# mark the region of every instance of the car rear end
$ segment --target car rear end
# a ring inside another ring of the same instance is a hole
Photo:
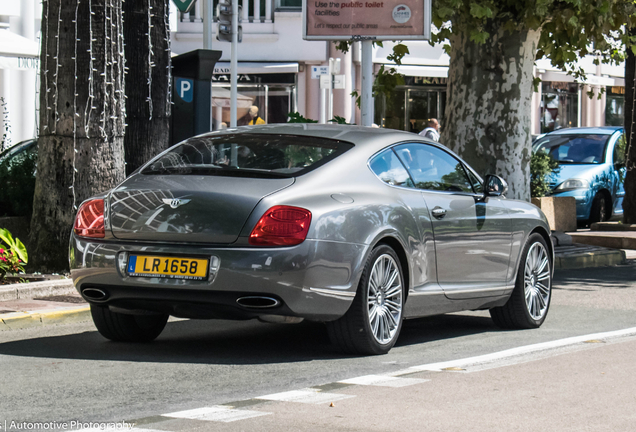
[[[264,134],[225,134],[203,135],[189,139],[156,157],[112,191],[84,202],[78,211],[70,246],[70,267],[75,286],[88,302],[118,310],[160,312],[181,317],[247,319],[263,315],[294,316],[323,320],[335,319],[346,311],[351,300],[350,296],[323,295],[320,288],[343,287],[356,283],[350,269],[342,270],[342,256],[353,259],[362,252],[362,246],[319,241],[311,237],[312,210],[282,203],[270,206],[271,197],[295,184],[297,178],[315,170],[349,150],[352,145],[337,140],[299,136]]]

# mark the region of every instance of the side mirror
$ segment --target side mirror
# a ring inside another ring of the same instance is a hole
[[[494,175],[486,175],[484,183],[484,195],[486,196],[499,197],[503,196],[507,193],[508,189],[508,185],[506,181],[502,178],[498,176]]]

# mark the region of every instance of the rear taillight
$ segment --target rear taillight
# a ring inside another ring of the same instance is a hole
[[[78,211],[73,228],[75,233],[79,236],[83,237],[100,238],[105,238],[104,213],[104,199],[95,199],[86,202],[81,205]]]
[[[250,245],[263,246],[291,246],[299,244],[303,242],[307,235],[311,221],[311,211],[302,208],[286,206],[274,206],[265,213],[258,222],[250,234],[249,241]]]

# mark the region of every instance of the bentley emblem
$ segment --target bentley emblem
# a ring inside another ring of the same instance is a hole
[[[188,203],[192,200],[189,199],[165,198],[161,200],[166,204],[170,206],[171,208],[175,209],[180,206]]]

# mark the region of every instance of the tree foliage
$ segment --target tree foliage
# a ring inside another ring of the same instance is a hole
[[[581,79],[585,76],[583,70],[574,65],[579,58],[586,55],[598,56],[602,63],[620,63],[624,58],[623,45],[633,43],[626,31],[625,23],[636,24],[636,9],[633,1],[617,0],[433,0],[433,24],[439,30],[433,34],[431,43],[445,43],[459,32],[470,34],[471,41],[481,44],[487,43],[492,36],[502,31],[512,33],[527,30],[540,30],[541,34],[536,55],[537,59],[545,57],[551,61],[552,65]]]

